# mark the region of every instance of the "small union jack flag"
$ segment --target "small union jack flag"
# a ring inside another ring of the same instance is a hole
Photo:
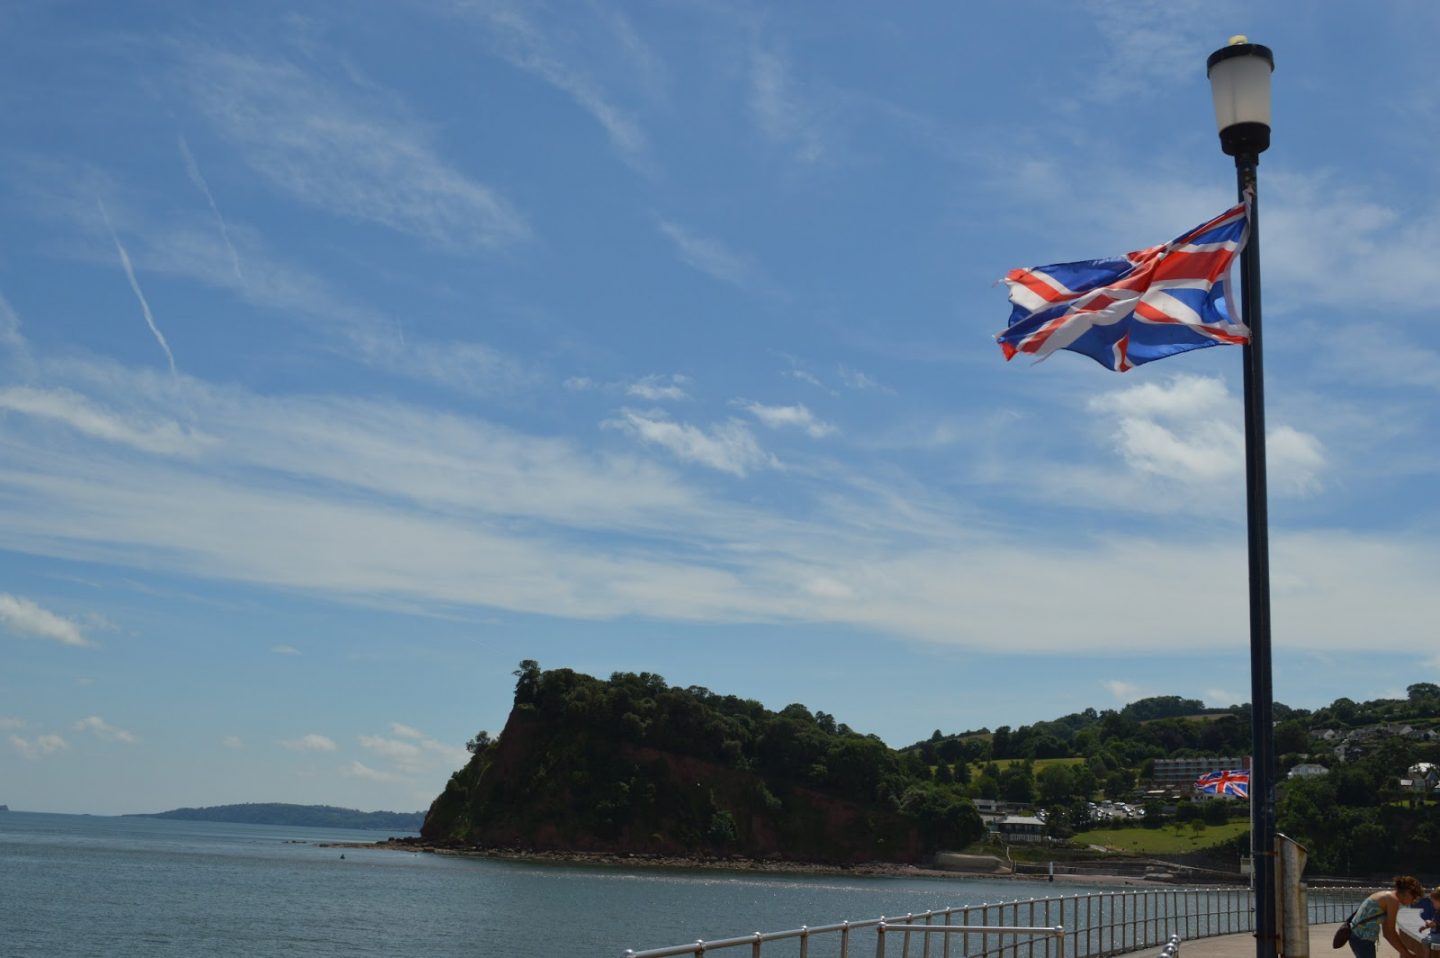
[[[1195,783],[1194,791],[1221,796],[1228,795],[1239,798],[1248,798],[1250,775],[1249,770],[1224,770],[1222,771],[1213,771],[1201,776]]]
[[[1249,328],[1233,319],[1227,295],[1229,266],[1248,238],[1248,199],[1168,243],[1116,257],[1012,270],[1004,278],[1014,307],[1006,329],[996,336],[1007,360],[1022,352],[1042,360],[1059,348],[1085,354],[1110,369],[1123,372],[1135,366],[1180,352],[1221,344],[1248,344]]]

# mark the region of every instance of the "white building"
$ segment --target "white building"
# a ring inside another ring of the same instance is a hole
[[[1302,763],[1291,768],[1286,777],[1295,778],[1314,777],[1328,774],[1329,769],[1325,766],[1313,763]]]

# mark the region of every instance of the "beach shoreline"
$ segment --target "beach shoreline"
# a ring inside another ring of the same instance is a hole
[[[772,859],[732,857],[671,856],[627,853],[537,850],[449,845],[408,838],[393,838],[377,842],[320,842],[317,847],[391,850],[411,853],[483,858],[502,861],[556,865],[727,871],[784,875],[881,877],[888,878],[985,879],[990,880],[1047,881],[1057,884],[1112,885],[1134,887],[1164,887],[1173,883],[1143,877],[1109,874],[1018,874],[1005,870],[941,868],[890,862],[869,862],[850,864],[813,863]]]

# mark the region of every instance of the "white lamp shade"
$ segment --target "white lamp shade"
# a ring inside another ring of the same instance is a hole
[[[1262,55],[1256,53],[1226,57],[1214,63],[1209,72],[1218,132],[1223,132],[1234,125],[1242,123],[1257,123],[1269,127],[1271,120],[1271,75],[1273,71],[1273,61]]]

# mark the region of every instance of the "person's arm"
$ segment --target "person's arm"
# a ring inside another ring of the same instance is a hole
[[[1409,956],[1413,958],[1425,958],[1424,950],[1418,942],[1412,943],[1400,933],[1397,924],[1399,905],[1398,899],[1388,898],[1382,899],[1381,904],[1384,909],[1382,932],[1387,942],[1393,947],[1402,958]]]

